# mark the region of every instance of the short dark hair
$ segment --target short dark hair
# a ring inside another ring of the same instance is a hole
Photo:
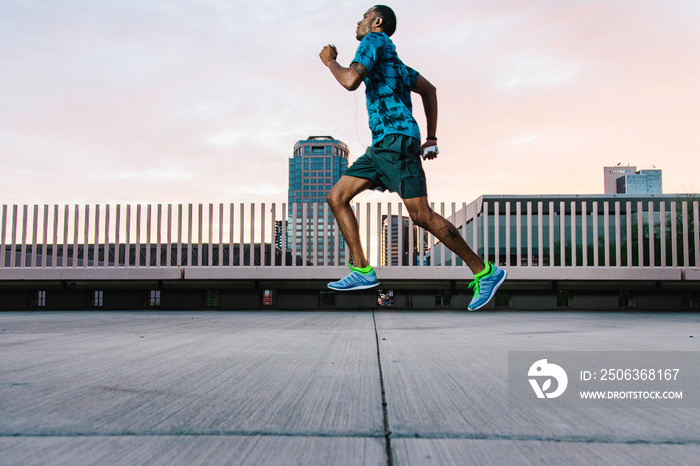
[[[396,18],[395,14],[391,8],[385,5],[374,5],[375,15],[383,20],[382,29],[388,36],[392,36],[396,29]]]

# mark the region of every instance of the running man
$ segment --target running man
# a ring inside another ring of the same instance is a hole
[[[468,306],[468,310],[476,310],[486,305],[506,278],[506,272],[492,263],[485,263],[467,244],[454,225],[431,209],[427,199],[427,188],[421,158],[431,160],[437,157],[437,99],[436,88],[420,74],[402,63],[390,38],[396,28],[396,16],[388,6],[376,5],[368,10],[357,24],[356,37],[360,44],[350,66],[346,68],[336,62],[338,52],[334,45],[325,45],[319,57],[340,84],[349,91],[355,91],[363,81],[366,87],[367,108],[372,136],[372,145],[347,171],[332,189],[327,199],[351,254],[353,263],[350,274],[338,281],[329,283],[328,287],[334,290],[355,290],[372,288],[378,285],[376,274],[366,259],[360,240],[359,228],[350,203],[355,196],[368,189],[376,188],[398,193],[415,224],[429,231],[468,265],[475,277],[469,288],[474,288],[474,296]],[[412,114],[411,92],[417,93],[422,99],[427,121],[427,137],[422,146],[419,128]]]

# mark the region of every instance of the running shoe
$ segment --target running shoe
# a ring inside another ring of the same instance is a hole
[[[505,280],[507,275],[506,271],[497,267],[492,262],[488,262],[484,270],[475,276],[475,279],[470,283],[469,288],[474,288],[474,295],[468,307],[468,311],[475,311],[485,306],[495,295],[498,288]]]
[[[368,289],[373,288],[379,285],[375,272],[369,265],[363,269],[355,267],[350,267],[352,272],[339,281],[328,283],[328,288],[338,291],[344,291]]]

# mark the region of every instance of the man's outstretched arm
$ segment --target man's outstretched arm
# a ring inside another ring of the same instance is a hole
[[[436,138],[438,110],[437,95],[436,88],[426,79],[420,74],[412,89],[412,91],[420,95],[422,99],[423,105],[425,111],[427,123],[427,138]],[[437,144],[437,139],[427,139],[423,145],[423,149]],[[435,153],[429,152],[427,158],[431,159],[437,156]]]
[[[337,63],[337,51],[334,45],[326,45],[319,55],[322,61],[329,69],[338,82],[346,89],[352,91],[356,90],[368,75],[367,69],[361,64],[354,62],[348,68],[344,67]]]

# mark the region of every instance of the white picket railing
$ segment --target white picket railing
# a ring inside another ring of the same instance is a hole
[[[697,267],[700,262],[700,232],[698,228],[698,202],[653,200],[649,201],[547,201],[506,201],[490,200],[477,207],[476,227],[467,224],[469,212],[462,219],[470,243],[484,258],[506,266],[529,267],[593,267],[598,268],[621,267]],[[433,251],[433,259],[438,259],[443,251]],[[448,259],[443,262],[433,260],[434,264],[450,263]]]
[[[198,268],[253,267],[312,267],[316,264],[339,266],[347,260],[343,244],[338,238],[338,228],[326,204],[294,204],[290,213],[286,204],[221,204],[116,205],[2,205],[0,223],[0,269],[153,268],[178,267]],[[698,201],[627,201],[623,199],[613,201],[545,201],[481,200],[475,202],[434,206],[437,212],[452,219],[470,245],[484,258],[508,266],[531,268],[561,267],[602,269],[623,267],[680,268],[697,268],[700,263],[700,235]],[[432,235],[414,226],[402,203],[358,203],[354,206],[367,256],[374,265],[389,267],[462,266],[461,262],[451,251],[444,249]],[[288,237],[287,219],[311,219],[300,223],[317,227],[304,228]],[[396,235],[384,234],[384,217],[398,217]],[[275,241],[288,247],[275,248]]]

